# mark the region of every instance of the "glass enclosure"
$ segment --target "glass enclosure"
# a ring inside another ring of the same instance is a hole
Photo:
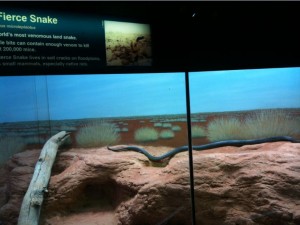
[[[228,225],[300,225],[300,93],[299,32],[296,32],[300,14],[294,5],[268,7],[264,4],[245,5],[239,4],[212,4],[208,2],[193,4],[182,1],[177,4],[133,2],[91,4],[84,2],[72,2],[72,5],[50,1],[15,4],[10,1],[1,5],[0,21],[0,225]]]
[[[295,157],[299,159],[299,152],[293,153],[289,156],[288,147],[279,143],[266,143],[274,140],[283,141],[289,136],[296,140],[300,140],[300,68],[275,68],[273,69],[259,69],[223,71],[193,72],[189,74],[193,146],[199,146],[210,143],[219,143],[219,147],[203,151],[194,151],[193,158],[194,169],[196,212],[197,224],[289,224],[295,224],[291,218],[279,219],[281,210],[292,214],[297,207],[293,204],[288,206],[283,199],[291,203],[299,201],[299,197],[294,198],[297,194],[287,187],[275,187],[281,177],[288,177],[289,171],[293,170],[293,163],[290,157]],[[252,140],[260,145],[245,145],[244,140]],[[299,174],[294,173],[290,178],[292,183],[299,178]],[[279,195],[282,199],[277,202],[273,202]],[[238,140],[233,143],[228,140]],[[235,145],[230,147],[225,145]]]
[[[273,136],[292,136],[299,139],[300,130],[298,125],[300,102],[300,68],[278,68],[276,69],[259,69],[224,71],[196,72],[190,73],[191,99],[192,122],[196,125],[193,130],[193,137],[200,137],[195,140],[194,144],[200,144],[231,139],[246,139],[265,138]],[[197,129],[197,125],[204,129]]]
[[[23,178],[24,186],[18,187],[21,178],[12,171],[31,167],[29,174],[31,174],[41,148],[50,137],[61,131],[70,132],[70,137],[59,150],[52,170],[49,191],[46,195],[41,217],[42,224],[74,224],[74,220],[79,224],[97,224],[114,225],[119,221],[123,224],[146,224],[185,223],[191,220],[189,167],[187,150],[174,156],[151,159],[139,152],[129,151],[121,148],[128,146],[134,146],[145,150],[154,156],[160,156],[173,149],[187,144],[185,81],[184,73],[160,73],[152,74],[75,75],[26,76],[4,76],[0,77],[1,91],[1,166],[5,168],[4,179],[8,180],[15,176],[17,180],[15,184],[20,190],[2,188],[5,197],[2,204],[2,209],[10,207],[15,202],[12,220],[2,219],[5,224],[15,224],[21,201],[30,181],[29,177]],[[10,158],[10,164],[4,165]]]
[[[0,102],[1,107],[0,116],[0,120],[1,124],[0,128],[1,140],[1,164],[5,163],[13,154],[25,149],[26,148],[30,148],[39,147],[44,144],[46,140],[50,137],[50,126],[48,110],[47,87],[45,76],[30,76],[6,77],[0,76],[0,91],[1,89]]]
[[[44,195],[44,202],[41,213],[41,224],[54,225],[86,224],[111,225],[117,224],[140,225],[166,224],[175,225],[192,225],[192,199],[195,204],[196,223],[201,225],[228,224],[277,224],[297,225],[297,202],[300,196],[297,187],[299,160],[299,145],[293,143],[300,139],[300,68],[275,68],[271,69],[260,69],[194,72],[189,73],[191,115],[186,114],[186,94],[185,73],[51,75],[23,76],[0,76],[0,149],[1,153],[0,208],[0,223],[8,225],[16,224],[24,194],[27,189],[43,146],[53,135],[66,130],[70,136],[60,147],[52,169],[48,190]],[[191,120],[191,136],[193,148],[193,172],[194,198],[192,198],[188,150],[187,119],[189,115]]]

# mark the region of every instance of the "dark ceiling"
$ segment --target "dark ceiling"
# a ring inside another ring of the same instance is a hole
[[[218,2],[192,1],[167,2],[155,1],[133,1],[129,2],[101,1],[72,1],[63,2],[43,1],[33,2],[6,3],[21,7],[41,8],[93,14],[109,17],[116,17],[123,19],[149,22],[152,26],[153,44],[157,69],[170,71],[175,70],[198,70],[264,67],[300,66],[300,37],[299,33],[300,9],[300,2],[255,2],[234,1],[230,2],[222,1]]]

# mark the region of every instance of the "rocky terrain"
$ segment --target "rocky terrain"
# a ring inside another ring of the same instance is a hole
[[[186,152],[178,154],[169,161],[158,163],[151,163],[144,155],[134,152],[112,152],[105,148],[83,149],[60,150],[53,168],[48,192],[45,196],[44,206],[42,212],[41,224],[48,225],[143,225],[157,225],[161,224],[178,225],[191,225],[191,216],[190,181],[188,155]],[[300,145],[286,142],[277,142],[237,147],[225,147],[209,150],[193,152],[196,214],[197,224],[202,225],[300,225]],[[0,225],[11,225],[16,224],[18,214],[23,197],[31,178],[40,150],[30,150],[14,155],[1,171],[0,182]],[[166,147],[160,147],[142,146],[156,155],[171,149]]]

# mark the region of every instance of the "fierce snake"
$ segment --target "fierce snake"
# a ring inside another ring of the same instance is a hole
[[[264,143],[269,142],[288,141],[294,143],[300,143],[300,140],[297,140],[289,136],[275,136],[277,137],[272,137],[259,139],[243,140],[227,140],[214,142],[202,145],[194,146],[192,146],[192,149],[198,151],[211,149],[220,147],[229,146],[234,146],[239,147],[245,145],[251,145]],[[134,151],[145,155],[150,161],[157,162],[161,161],[167,158],[170,158],[177,154],[181,152],[188,151],[188,146],[183,146],[173,149],[166,153],[160,156],[155,156],[151,155],[148,151],[142,148],[135,146],[126,146],[118,148],[114,148],[107,145],[107,149],[113,151],[117,152],[124,151]]]

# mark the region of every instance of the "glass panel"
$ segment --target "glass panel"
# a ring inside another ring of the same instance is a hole
[[[297,187],[293,185],[299,180],[299,174],[293,172],[296,164],[299,164],[299,144],[289,143],[300,140],[300,68],[276,68],[272,69],[261,69],[226,71],[195,72],[189,73],[193,146],[194,146],[193,157],[195,180],[195,196],[197,224],[274,224],[297,223],[296,219],[292,217],[294,208],[293,202],[299,201]],[[289,217],[280,216],[288,212],[292,215]]]
[[[48,192],[45,196],[41,217],[41,224],[81,224],[103,224],[108,225],[121,224],[191,224],[189,168],[187,148],[183,148],[183,152],[156,158],[142,154],[142,148],[155,156],[160,156],[173,149],[187,145],[185,86],[185,73],[166,73],[162,74],[94,75],[73,75],[9,77],[1,78],[2,95],[10,98],[1,98],[1,106],[6,110],[1,112],[1,133],[14,132],[8,124],[14,122],[23,123],[17,127],[19,133],[23,129],[32,129],[33,125],[28,126],[27,121],[36,121],[34,134],[41,137],[51,136],[63,130],[71,132],[71,138],[60,148],[53,167]],[[8,180],[14,177],[16,187],[9,191],[7,187],[0,190],[7,194],[0,207],[0,222],[16,221],[19,207],[23,197],[18,191],[22,182],[29,182],[31,173],[37,160],[38,153],[35,158],[26,159],[26,169],[19,164],[10,164],[10,169],[5,175]],[[1,210],[14,210],[9,219],[1,214]],[[25,179],[12,171],[29,171]],[[13,200],[15,205],[14,209],[8,209]],[[27,186],[23,185],[21,189],[25,193]],[[24,154],[19,160],[25,159]]]
[[[0,135],[1,145],[0,149],[1,153],[1,157],[0,164],[2,165],[14,154],[26,149],[40,148],[49,137],[48,111],[47,104],[46,89],[44,89],[45,85],[45,77],[25,76],[2,76],[0,80]]]
[[[10,225],[17,224],[18,216],[24,193],[26,192],[32,176],[34,166],[38,159],[42,147],[46,141],[50,138],[50,133],[47,96],[46,81],[45,76],[35,77],[37,76],[1,76],[0,79],[0,223]]]

